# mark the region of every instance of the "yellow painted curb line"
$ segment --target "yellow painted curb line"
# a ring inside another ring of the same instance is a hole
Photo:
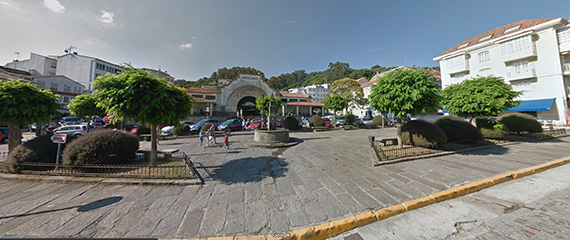
[[[348,217],[340,219],[314,226],[292,231],[265,235],[245,236],[212,237],[208,238],[181,238],[177,240],[272,240],[276,239],[285,240],[299,240],[303,239],[314,240],[320,240],[333,237],[345,232],[370,223],[384,219],[412,210],[427,206],[436,203],[466,195],[502,183],[519,178],[537,173],[566,164],[570,162],[570,157],[552,161],[542,164],[483,179],[445,190],[416,199],[394,205],[374,211],[368,211]],[[173,239],[163,239],[167,240]]]

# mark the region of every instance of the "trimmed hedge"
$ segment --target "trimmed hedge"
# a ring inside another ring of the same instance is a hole
[[[470,123],[458,117],[452,116],[446,116],[439,119],[434,124],[439,127],[444,132],[447,137],[448,141],[476,141],[484,139],[481,132]]]
[[[136,160],[136,153],[139,147],[139,142],[136,136],[121,131],[107,130],[100,130],[98,131],[94,131],[74,141],[64,150],[62,162],[67,165],[100,164],[118,164]]]
[[[179,136],[184,135],[188,135],[190,133],[190,129],[189,125],[185,124],[176,124],[173,128],[173,134]]]
[[[420,120],[413,120],[404,124],[401,128],[401,137],[404,144],[410,145],[427,147],[432,148],[438,148],[443,146],[447,142],[447,138],[444,132],[440,128],[433,124]]]
[[[389,120],[381,115],[378,115],[374,117],[372,121],[372,124],[382,126],[382,121],[384,121],[384,125],[387,126],[389,122],[387,121]]]
[[[309,119],[309,122],[310,126],[315,127],[320,127],[325,126],[325,121],[320,117],[322,116],[314,115]]]
[[[32,139],[21,144],[14,149],[10,154],[3,164],[5,169],[11,172],[16,173],[21,170],[19,164],[26,162],[56,163],[56,159],[58,144],[52,142],[51,137],[54,134],[49,134],[47,135],[39,136]],[[67,143],[62,145],[62,149],[65,149],[67,145],[70,145],[77,137],[69,135],[67,137]]]
[[[285,129],[292,130],[297,130],[301,128],[298,121],[295,117],[285,117],[287,118],[283,119],[282,125]]]
[[[519,133],[527,132],[532,133],[539,133],[543,132],[542,126],[535,118],[530,115],[522,113],[507,113],[499,118],[499,122],[503,124],[510,132]]]
[[[508,135],[508,132],[504,130],[496,129],[492,129],[482,128],[481,131],[482,135],[484,138],[495,139],[504,139],[505,136]]]
[[[476,121],[477,128],[482,129],[494,129],[494,125],[495,125],[498,123],[500,123],[496,120],[480,118],[477,118]]]

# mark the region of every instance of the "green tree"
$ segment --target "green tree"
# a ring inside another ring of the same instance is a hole
[[[364,96],[363,90],[359,83],[352,79],[348,78],[345,78],[334,81],[331,85],[327,96],[339,95],[343,97],[347,104],[346,104],[345,108],[349,108],[357,106],[361,106],[367,104],[367,100]]]
[[[181,119],[186,118],[190,113],[192,106],[192,97],[185,93],[183,89],[167,84],[166,80],[153,77],[148,72],[128,66],[124,71],[118,74],[101,76],[95,81],[95,86],[99,89],[95,92],[95,96],[99,98],[98,106],[104,109],[107,113],[111,113],[115,116],[123,121],[128,118],[143,124],[150,124],[151,128],[151,153],[150,158],[152,167],[157,164],[157,146],[156,142],[157,134],[155,130],[159,124],[169,124],[173,125]]]
[[[452,114],[471,118],[471,122],[476,128],[476,118],[484,116],[493,116],[512,107],[518,106],[521,102],[513,100],[523,93],[512,90],[511,85],[505,83],[501,77],[489,76],[487,77],[478,77],[473,79],[469,79],[457,84],[453,84],[445,88],[441,93],[442,99],[441,103],[448,112]]]
[[[5,81],[0,81],[0,122],[7,124],[9,129],[8,144],[9,153],[21,143],[22,136],[19,124],[30,124],[36,122],[48,122],[51,116],[56,115],[60,106],[59,102],[60,96],[52,93],[51,91],[38,89],[31,84],[23,82],[19,80],[9,80]]]
[[[333,125],[337,124],[336,123],[336,116],[337,116],[336,112],[344,109],[347,105],[347,101],[340,95],[334,95],[330,96],[327,96],[323,101],[323,102],[325,108],[330,109],[334,111],[334,120]]]
[[[269,121],[269,117],[270,111],[269,110],[270,104],[272,109],[279,109],[281,106],[281,99],[279,98],[273,98],[269,96],[265,95],[260,95],[256,100],[256,107],[261,113],[263,118],[264,115],[268,117],[268,123]]]
[[[376,72],[370,69],[362,68],[363,69],[358,69],[349,74],[348,77],[354,79],[358,79],[362,77],[367,78],[365,79],[370,80],[376,73]]]
[[[394,113],[399,120],[398,127],[398,138],[399,146],[402,146],[401,135],[401,123],[409,114],[413,115],[418,114],[435,111],[438,109],[439,96],[437,84],[428,77],[426,70],[398,69],[378,79],[377,84],[372,87],[372,91],[369,98],[370,104],[372,108],[383,113]]]
[[[330,68],[327,70],[328,80],[329,83],[339,79],[347,77],[350,74],[355,70],[351,69],[348,63],[340,62],[339,63],[338,61],[334,63],[330,62],[328,66]]]
[[[92,117],[96,115],[102,116],[106,113],[102,108],[97,106],[98,99],[94,95],[90,94],[82,94],[71,100],[68,106],[70,113],[75,116],[87,117],[87,132],[89,132],[90,126],[90,121]]]

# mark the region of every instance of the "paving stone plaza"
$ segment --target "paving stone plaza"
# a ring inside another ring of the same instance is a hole
[[[298,145],[283,149],[251,148],[246,144],[254,137],[245,133],[230,136],[230,150],[223,150],[220,138],[217,145],[200,148],[198,138],[184,138],[160,141],[159,149],[177,148],[189,155],[206,181],[205,185],[179,186],[97,185],[73,183],[51,183],[5,180],[0,180],[0,236],[8,237],[197,237],[264,234],[298,229],[357,214],[366,210],[382,208],[487,177],[543,163],[568,156],[569,137],[539,142],[517,144],[458,154],[373,167],[368,139],[370,135],[380,138],[393,138],[397,129],[381,129],[314,132],[297,132],[290,135],[302,141]],[[141,142],[141,149],[149,148],[149,142]]]

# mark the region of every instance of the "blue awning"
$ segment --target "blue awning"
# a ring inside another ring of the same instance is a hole
[[[549,98],[549,99],[527,100],[523,100],[521,104],[518,106],[509,109],[503,112],[531,112],[546,111],[550,111],[554,102],[555,98]]]

